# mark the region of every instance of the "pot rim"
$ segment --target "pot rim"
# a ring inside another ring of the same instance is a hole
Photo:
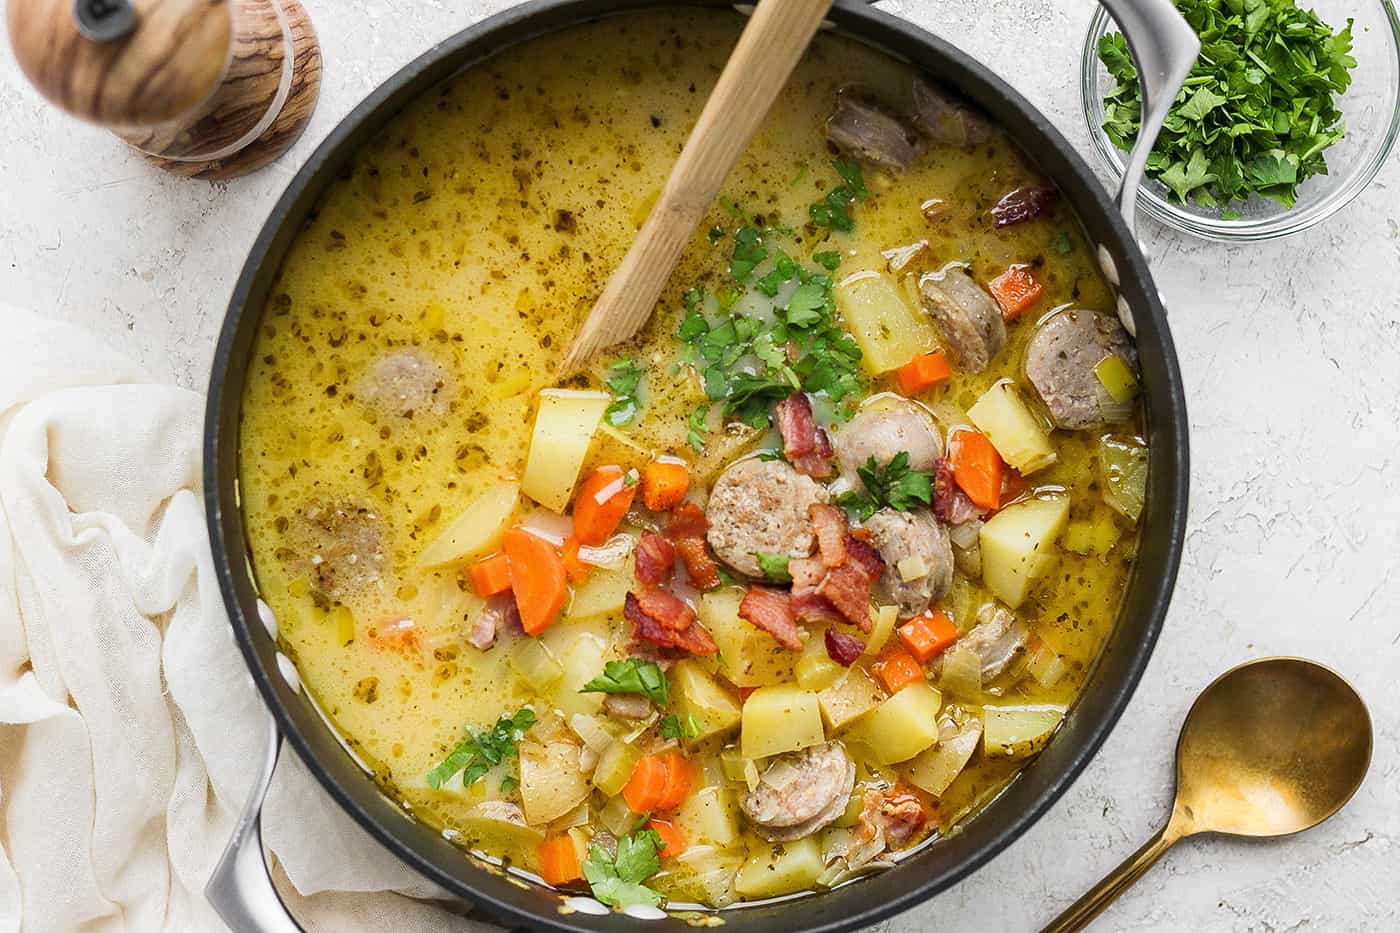
[[[779,904],[776,914],[756,905],[721,914],[733,927],[784,930],[796,929],[793,911],[814,904],[823,905],[802,929],[808,933],[836,933],[881,921],[959,882],[1001,852],[1043,816],[1085,769],[1116,724],[1143,674],[1164,622],[1183,549],[1189,481],[1188,425],[1182,381],[1164,311],[1146,260],[1111,200],[1080,155],[1035,107],[987,68],[950,43],[888,13],[852,0],[836,0],[829,17],[840,34],[878,49],[919,70],[944,74],[1003,122],[1021,122],[1012,139],[1048,143],[1057,164],[1056,184],[1076,183],[1076,214],[1084,224],[1089,211],[1108,229],[1110,247],[1100,246],[1132,297],[1141,340],[1145,325],[1161,353],[1151,354],[1160,379],[1147,396],[1166,416],[1148,424],[1153,437],[1148,504],[1140,528],[1162,538],[1159,559],[1149,570],[1136,561],[1113,629],[1065,724],[1088,715],[1077,709],[1092,689],[1102,708],[1081,737],[1030,802],[994,829],[987,819],[990,803],[963,828],[984,837],[965,860],[929,878],[903,866],[818,895],[802,895]],[[453,874],[408,841],[398,826],[369,811],[334,775],[298,725],[290,694],[258,629],[252,569],[243,542],[237,484],[238,420],[244,377],[228,378],[249,318],[260,318],[268,262],[280,263],[308,204],[318,199],[336,168],[358,149],[358,135],[379,131],[405,103],[435,84],[535,38],[606,17],[666,9],[735,9],[716,0],[531,0],[480,21],[438,43],[388,78],[341,119],[292,178],[259,232],[235,285],[215,352],[205,420],[204,494],[216,572],[240,652],[278,727],[319,783],[372,837],[423,876],[507,920],[574,933],[615,928],[623,916],[566,915],[513,902],[506,882],[476,870]],[[1130,593],[1149,607],[1133,643],[1118,645]],[[1123,654],[1115,677],[1097,683],[1111,649]],[[1025,780],[1023,771],[997,799]],[[650,928],[681,929],[676,920]],[[763,926],[763,915],[787,918]],[[1027,770],[1049,757],[1053,744]],[[479,864],[462,853],[462,865]]]

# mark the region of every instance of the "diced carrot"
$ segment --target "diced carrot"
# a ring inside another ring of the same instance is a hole
[[[505,592],[511,588],[508,563],[505,553],[499,553],[470,566],[469,575],[473,588],[480,597],[487,598]]]
[[[530,634],[538,634],[553,622],[563,607],[567,592],[566,572],[563,561],[550,543],[526,531],[517,528],[508,530],[503,537],[503,546],[508,562],[511,586],[524,630]]]
[[[925,664],[955,641],[959,634],[957,628],[943,612],[935,609],[929,609],[898,628],[897,633],[905,646],[921,664]]]
[[[673,858],[683,853],[688,847],[688,842],[682,830],[670,821],[652,818],[647,824],[647,828],[654,830],[660,837],[663,844],[659,854],[664,858]]]
[[[642,475],[642,496],[644,505],[650,510],[661,511],[670,509],[682,500],[689,488],[690,480],[688,469],[683,462],[667,460],[660,460],[649,463],[644,469]]]
[[[889,694],[893,694],[915,682],[924,679],[925,673],[918,661],[906,649],[899,645],[893,645],[882,652],[879,659],[871,666]]]
[[[682,805],[689,794],[694,775],[694,771],[689,761],[678,750],[665,754],[667,769],[667,793],[657,804],[655,809],[662,811],[669,811],[677,809]]]
[[[946,382],[951,378],[952,372],[946,356],[941,352],[930,352],[914,357],[911,361],[895,370],[895,379],[901,393],[907,396],[916,394]]]
[[[628,483],[628,475],[617,465],[605,465],[595,470],[579,487],[573,506],[573,523],[574,535],[583,545],[596,546],[603,544],[616,529],[631,506],[636,493],[636,483]]]
[[[1008,321],[1014,320],[1024,311],[1035,303],[1043,293],[1043,287],[1024,266],[1014,265],[988,283],[988,290],[1001,307],[1004,319]]]
[[[667,798],[670,769],[665,755],[649,755],[640,759],[634,767],[627,783],[623,788],[622,795],[629,808],[635,813],[647,813],[659,808],[658,804]]]
[[[591,566],[580,559],[579,554],[581,544],[576,536],[571,535],[563,543],[560,554],[569,582],[577,585],[585,581],[591,572]]]
[[[955,433],[949,443],[955,481],[973,503],[982,508],[995,509],[1000,507],[1004,464],[1000,455],[986,435],[975,431],[963,430]]]
[[[546,883],[556,886],[567,884],[582,877],[578,853],[574,840],[567,834],[547,839],[537,847],[540,875]]]

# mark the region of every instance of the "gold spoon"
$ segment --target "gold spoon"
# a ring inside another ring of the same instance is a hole
[[[1166,827],[1045,928],[1045,933],[1081,930],[1152,866],[1178,839],[1209,832],[1251,837],[1283,836],[1314,827],[1338,811],[1361,785],[1372,755],[1372,725],[1366,706],[1354,689],[1336,673],[1317,663],[1287,656],[1251,661],[1226,672],[1206,688],[1189,711],[1178,741],[1176,798]]]

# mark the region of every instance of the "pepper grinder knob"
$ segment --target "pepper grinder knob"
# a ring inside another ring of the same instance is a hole
[[[322,58],[314,30],[300,0],[8,0],[7,17],[10,40],[21,69],[43,96],[70,114],[108,128],[159,167],[181,175],[219,180],[236,177],[262,167],[285,151],[304,131],[318,100]]]

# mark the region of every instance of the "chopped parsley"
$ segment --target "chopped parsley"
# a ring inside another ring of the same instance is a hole
[[[864,494],[851,490],[838,497],[837,503],[867,518],[883,506],[900,511],[908,511],[920,505],[930,505],[932,498],[932,474],[909,469],[907,452],[902,451],[893,457],[885,467],[881,468],[873,456],[857,471],[866,491]]]
[[[705,448],[705,439],[708,429],[706,422],[709,410],[709,405],[701,405],[691,413],[688,423],[687,441],[690,447],[698,453],[703,453]]]
[[[1202,50],[1170,112],[1147,163],[1147,173],[1168,187],[1172,201],[1224,208],[1228,216],[1237,217],[1229,205],[1255,194],[1292,208],[1299,183],[1328,171],[1323,152],[1345,136],[1345,126],[1335,98],[1348,89],[1356,62],[1352,54],[1351,20],[1337,32],[1311,11],[1298,8],[1295,0],[1174,0],[1201,40]],[[1137,138],[1141,113],[1140,85],[1123,36],[1114,32],[1101,38],[1097,54],[1117,84],[1105,97],[1103,131],[1117,147],[1128,150]]]
[[[854,228],[854,220],[850,213],[850,205],[856,201],[866,199],[868,194],[859,164],[854,161],[838,158],[831,163],[844,182],[830,190],[823,198],[809,206],[809,218],[814,225],[850,233]]]
[[[763,262],[768,256],[768,251],[764,245],[760,231],[753,226],[742,226],[735,232],[735,246],[730,260],[729,271],[732,278],[739,282],[746,282],[756,266]]]
[[[640,387],[643,371],[634,358],[615,363],[609,368],[606,383],[615,400],[605,410],[604,417],[608,424],[617,427],[630,423],[635,417],[639,409],[637,394]]]
[[[448,755],[444,760],[428,772],[426,779],[430,787],[439,789],[460,771],[464,787],[472,785],[483,777],[492,767],[515,756],[517,743],[536,722],[536,714],[530,709],[524,708],[512,715],[502,715],[491,729],[485,732],[473,734],[468,730],[466,736]]]
[[[841,255],[838,251],[831,250],[827,251],[821,251],[813,253],[812,260],[829,271],[833,271],[838,268],[841,262]]]
[[[764,577],[774,582],[783,583],[791,583],[792,579],[789,569],[789,564],[792,559],[789,555],[772,554],[759,552],[754,554]]]
[[[701,732],[700,728],[693,716],[687,716],[683,721],[676,715],[668,715],[661,720],[659,725],[661,738],[668,739],[695,738],[700,736]]]
[[[1068,255],[1074,251],[1074,243],[1068,233],[1061,231],[1052,242],[1052,247],[1057,255],[1064,256]]]
[[[600,846],[594,845],[582,867],[583,873],[590,886],[593,896],[602,903],[621,908],[641,904],[657,906],[664,900],[662,895],[642,883],[660,870],[659,851],[664,845],[656,830],[647,829],[618,839],[617,855],[613,858]]]
[[[669,698],[669,684],[664,671],[654,662],[631,658],[621,661],[610,661],[606,663],[604,673],[586,683],[579,692],[597,692],[619,694],[637,694],[645,696],[659,707],[667,706]]]

